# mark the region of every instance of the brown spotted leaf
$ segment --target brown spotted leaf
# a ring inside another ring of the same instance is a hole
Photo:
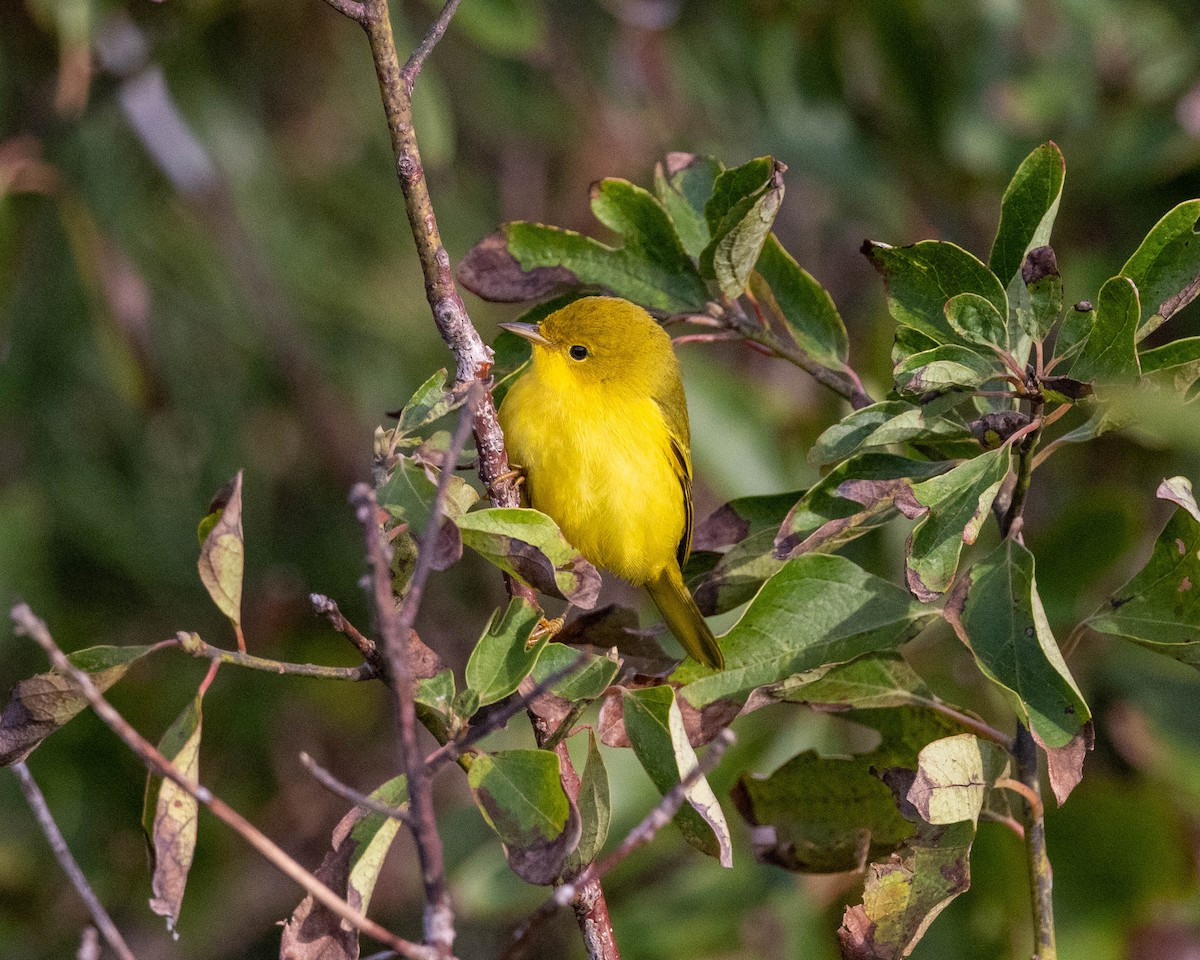
[[[199,807],[195,797],[173,781],[150,774],[147,781],[142,822],[148,844],[152,871],[150,910],[166,918],[169,930],[176,926],[196,845]],[[159,744],[159,750],[191,784],[197,784],[199,779],[199,754],[202,726],[201,696],[197,695],[167,730]]]
[[[89,702],[73,680],[54,670],[19,682],[12,689],[9,701],[0,717],[0,766],[5,766],[25,759],[40,742],[86,708]],[[123,677],[133,663],[154,649],[148,646],[97,646],[70,654],[68,658],[75,667],[88,673],[94,684],[102,693]]]
[[[333,832],[332,847],[315,873],[318,878],[355,908],[366,912],[385,857],[399,828],[399,821],[382,814],[355,808],[342,819]],[[308,895],[301,903],[284,926],[279,960],[357,960],[359,953],[358,931]],[[405,778],[400,775],[371,792],[371,798],[394,807],[405,805],[408,798]]]
[[[490,508],[467,513],[453,518],[461,533],[463,543],[518,580],[548,595],[562,598],[583,609],[589,609],[595,604],[600,585],[600,574],[566,540],[551,518],[535,510],[523,508]]]
[[[577,846],[581,835],[581,823],[578,810],[562,787],[558,755],[547,750],[510,750],[473,756],[468,773],[468,782],[480,811],[501,840],[510,866],[518,876],[530,883],[540,885],[550,884],[561,875],[568,857]]]

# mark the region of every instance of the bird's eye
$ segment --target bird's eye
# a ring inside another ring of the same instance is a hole
[[[577,361],[581,361],[587,358],[589,352],[585,346],[576,344],[570,347],[569,352],[570,356]]]

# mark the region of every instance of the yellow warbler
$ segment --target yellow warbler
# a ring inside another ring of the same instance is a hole
[[[553,518],[568,539],[590,562],[646,589],[673,633],[691,657],[716,669],[725,666],[721,650],[684,583],[680,567],[690,552],[693,516],[687,407],[678,364],[666,333],[645,310],[627,301],[609,297],[585,297],[557,311],[537,325],[517,323],[500,325],[532,342],[532,362],[507,393],[499,413],[510,457],[524,469],[529,504]]]

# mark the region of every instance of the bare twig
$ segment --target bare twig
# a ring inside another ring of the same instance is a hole
[[[361,633],[341,612],[336,602],[330,598],[318,593],[311,593],[309,599],[315,613],[324,616],[336,631],[346,636],[360,652],[365,660],[373,666],[381,674],[383,662],[375,642]]]
[[[339,780],[313,760],[311,756],[305,752],[301,752],[298,757],[307,770],[329,791],[348,800],[361,808],[407,823],[411,820],[408,811],[376,800],[356,790]]]
[[[445,33],[459,5],[460,0],[447,0],[437,19],[431,24],[420,44],[409,57],[401,72],[407,96],[411,97],[415,81],[429,55]]]
[[[353,667],[337,667],[283,662],[216,647],[206,643],[195,634],[180,631],[175,641],[179,648],[193,656],[210,659],[215,662],[228,663],[245,668],[278,674],[349,681],[360,681],[374,679],[377,675],[375,669],[368,663]]]
[[[474,744],[491,733],[503,728],[513,716],[528,709],[530,705],[553,687],[573,674],[587,663],[588,657],[585,653],[580,653],[576,660],[549,675],[526,693],[513,697],[501,707],[490,714],[483,723],[469,728],[458,738],[450,740],[425,758],[425,764],[432,771],[446,763],[457,759]]]
[[[576,902],[584,889],[610,872],[636,849],[650,842],[654,837],[674,816],[685,801],[687,793],[701,778],[714,768],[735,738],[733,732],[727,728],[719,733],[697,764],[678,784],[665,794],[657,805],[622,841],[617,848],[603,860],[593,862],[573,881],[563,884],[516,929],[508,945],[501,955],[501,960],[515,960],[522,955],[532,934],[560,908]]]
[[[874,401],[865,391],[857,374],[836,371],[818,362],[794,342],[789,342],[777,334],[767,325],[754,323],[746,314],[740,303],[731,300],[725,312],[725,320],[729,327],[750,343],[759,345],[779,358],[787,360],[805,371],[821,384],[849,401],[855,410],[871,405]]]
[[[29,636],[46,652],[56,670],[74,681],[96,713],[156,775],[170,780],[202,804],[251,845],[254,849],[323,905],[354,927],[410,960],[438,960],[438,954],[430,948],[398,937],[349,904],[303,867],[241,815],[205,787],[189,779],[152,744],[143,737],[109,704],[87,673],[74,666],[53,640],[46,626],[23,602],[12,609],[12,617],[17,633]]]
[[[420,539],[417,562],[399,611],[396,607],[392,588],[391,557],[377,518],[377,503],[373,492],[364,484],[357,484],[350,495],[364,533],[368,557],[372,570],[372,593],[378,632],[381,638],[387,667],[387,680],[395,701],[403,767],[407,778],[411,815],[409,824],[416,843],[425,893],[424,926],[425,941],[442,957],[451,957],[455,934],[453,909],[446,886],[442,843],[433,809],[430,770],[418,752],[413,673],[407,654],[408,640],[433,562],[433,544],[443,519],[442,510],[458,456],[471,427],[474,409],[482,388],[474,383],[444,459],[428,522]]]
[[[985,808],[980,810],[979,819],[997,823],[1006,827],[1014,833],[1023,843],[1025,839],[1025,830],[1022,824],[1012,817]]]
[[[106,941],[121,960],[137,960],[90,885],[71,852],[49,809],[44,797],[24,760],[11,765],[20,783],[22,791],[59,863],[86,905],[96,925],[103,934]]]
[[[98,933],[95,927],[89,926],[83,929],[79,948],[76,955],[76,960],[100,960],[101,952]]]
[[[959,710],[939,699],[914,697],[913,701],[945,716],[980,738],[988,740],[1000,746],[1007,752],[1011,754],[1014,748],[1014,742],[1012,738],[978,718]]]
[[[1016,480],[1010,502],[1000,522],[1001,537],[1019,537],[1023,524],[1023,510],[1033,471],[1033,458],[1044,424],[1043,416],[1044,400],[1039,392],[1030,399],[1030,423],[1013,434],[1006,442],[1016,444],[1017,458]]]
[[[1023,813],[1032,905],[1032,916],[1035,950],[1032,960],[1056,960],[1056,952],[1052,892],[1052,869],[1047,853],[1043,804],[1041,802],[1037,747],[1028,729],[1018,720],[1015,742],[1016,779],[1027,788],[1028,793]]]

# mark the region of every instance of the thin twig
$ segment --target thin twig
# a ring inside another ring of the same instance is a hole
[[[411,818],[407,810],[380,802],[358,791],[339,780],[313,760],[311,756],[305,752],[300,752],[299,757],[301,762],[314,778],[331,792],[353,803],[359,807],[409,824]]]
[[[336,602],[327,596],[317,593],[311,593],[308,599],[315,613],[326,618],[335,631],[341,633],[349,639],[367,662],[376,668],[377,672],[381,672],[382,660],[375,642],[360,632],[341,612]]]
[[[1028,729],[1018,720],[1015,742],[1016,777],[1027,789],[1032,796],[1022,805],[1031,894],[1033,931],[1035,948],[1033,960],[1056,960],[1056,951],[1052,893],[1052,869],[1047,853],[1043,804],[1040,799],[1040,789],[1037,748]]]
[[[401,74],[404,81],[407,95],[411,97],[415,81],[429,55],[445,33],[459,5],[460,0],[447,0],[437,19],[431,24],[419,46],[412,53],[402,69]]]
[[[515,960],[522,955],[532,934],[560,908],[572,903],[586,886],[597,881],[610,872],[636,849],[650,842],[654,837],[674,816],[685,801],[688,791],[704,776],[714,768],[735,738],[733,732],[727,728],[719,733],[695,767],[672,788],[637,826],[633,828],[616,849],[601,861],[595,861],[585,868],[574,881],[563,884],[514,931],[512,938],[500,956],[500,960]]]
[[[251,845],[254,849],[323,905],[357,929],[411,960],[438,960],[438,955],[428,947],[398,937],[348,903],[298,863],[244,817],[202,785],[194,782],[186,776],[152,744],[143,737],[108,702],[93,682],[90,675],[75,666],[55,643],[46,626],[25,603],[14,606],[11,614],[17,633],[31,637],[46,652],[56,670],[74,681],[97,715],[155,774],[171,781],[197,800]]]
[[[1041,819],[1045,814],[1039,793],[1021,781],[1010,778],[998,778],[993,785],[998,789],[1008,790],[1018,794],[1025,799],[1031,810],[1035,819]]]
[[[503,728],[513,716],[528,709],[533,702],[586,665],[588,658],[587,654],[581,652],[576,660],[553,672],[526,693],[515,696],[488,716],[484,722],[468,728],[460,737],[448,741],[425,758],[425,764],[432,771],[449,762],[457,759],[474,744],[491,733]]]
[[[203,641],[196,634],[181,632],[177,635],[176,642],[179,648],[195,657],[207,658],[216,662],[233,664],[240,667],[278,674],[348,681],[362,681],[376,678],[376,671],[370,664],[366,663],[353,667],[338,667],[308,664],[299,664],[273,660],[213,646]]]
[[[324,0],[330,7],[357,22],[362,23],[366,17],[366,9],[365,5],[357,0]]]
[[[1019,441],[1016,477],[1010,502],[1000,522],[1001,537],[1015,537],[1019,539],[1023,523],[1023,511],[1033,471],[1033,458],[1044,424],[1043,416],[1044,400],[1039,393],[1030,398],[1030,423],[1013,434],[1005,443],[1015,444]]]
[[[759,345],[778,357],[787,360],[807,372],[818,382],[849,401],[855,410],[871,405],[874,401],[862,388],[861,380],[855,374],[850,380],[840,372],[825,366],[813,358],[797,344],[788,342],[768,327],[752,322],[738,302],[732,301],[725,313],[727,325],[750,343]]]
[[[455,935],[453,910],[446,885],[442,843],[433,809],[430,770],[418,752],[413,676],[408,657],[408,639],[422,598],[424,586],[433,567],[434,545],[443,517],[443,507],[454,472],[454,466],[472,425],[474,408],[483,388],[473,383],[445,457],[426,527],[420,538],[417,561],[400,609],[396,609],[392,587],[391,558],[377,518],[377,503],[373,492],[364,484],[357,484],[350,496],[364,533],[368,557],[372,570],[372,593],[378,632],[381,637],[388,670],[386,679],[395,699],[402,763],[407,779],[411,815],[409,824],[416,843],[425,893],[424,926],[425,941],[443,957],[451,956]]]
[[[922,705],[945,716],[977,736],[995,743],[1011,754],[1014,748],[1014,739],[983,721],[959,710],[939,699],[914,697],[914,703]]]
[[[64,837],[57,825],[41,791],[24,760],[11,765],[20,783],[22,791],[58,861],[89,910],[93,920],[114,952],[123,960],[137,960],[121,934],[90,885],[70,850]]]
[[[1012,817],[985,808],[980,810],[979,816],[981,820],[985,820],[1003,825],[1010,830],[1023,842],[1025,838],[1025,829],[1019,822]]]

